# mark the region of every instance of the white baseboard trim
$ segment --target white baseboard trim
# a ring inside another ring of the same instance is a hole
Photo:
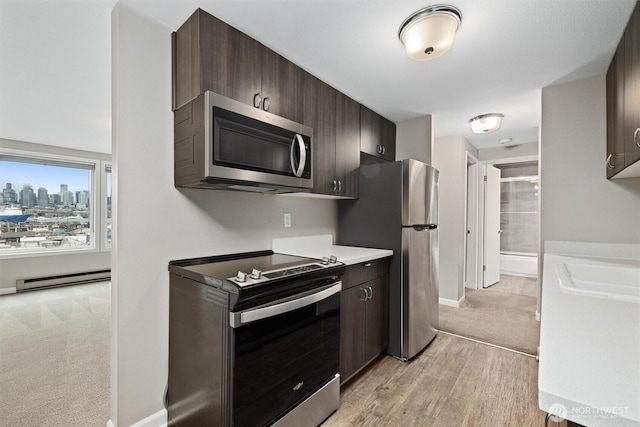
[[[167,409],[163,409],[135,423],[130,427],[167,427],[168,421]],[[106,427],[116,427],[111,420],[108,420]]]
[[[17,292],[16,287],[11,287],[7,288],[0,288],[0,295],[13,294]]]
[[[457,301],[455,300],[443,298],[439,298],[439,304],[442,305],[458,308],[461,306],[465,299],[465,295]]]

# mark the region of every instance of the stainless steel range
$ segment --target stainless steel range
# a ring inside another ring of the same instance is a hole
[[[261,251],[256,252],[174,261],[169,263],[170,279],[169,369],[167,404],[170,426],[317,426],[339,407],[340,276],[344,273],[344,265],[331,258],[319,260]]]

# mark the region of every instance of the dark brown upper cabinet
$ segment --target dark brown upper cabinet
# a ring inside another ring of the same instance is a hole
[[[606,161],[607,171],[607,178],[610,178],[619,172],[624,168],[624,142],[623,138],[624,126],[623,114],[624,106],[624,51],[623,53],[624,43],[620,43],[606,75],[606,80],[607,122],[607,157]]]
[[[640,177],[640,29],[640,6],[636,5],[608,70],[606,78],[607,102],[607,149],[606,168],[607,178],[617,178]]]
[[[172,36],[173,63],[172,75],[173,83],[173,111],[208,90],[301,123],[303,116],[303,91],[304,71],[297,66],[243,33],[199,8]]]
[[[396,125],[363,105],[360,109],[361,131],[361,151],[365,153],[387,161],[395,161],[396,131]]]
[[[640,5],[637,4],[624,34],[624,62],[625,66],[624,71],[624,129],[623,136],[625,143],[625,168],[640,160]]]
[[[360,141],[359,104],[342,94],[332,87],[308,73],[305,77],[304,92],[304,123],[314,129],[313,149],[314,173],[314,193],[326,195],[353,198],[358,196],[358,176]]]
[[[336,90],[336,137],[335,146],[336,166],[337,186],[336,195],[351,198],[358,198],[361,136],[360,115],[360,104],[342,93]]]

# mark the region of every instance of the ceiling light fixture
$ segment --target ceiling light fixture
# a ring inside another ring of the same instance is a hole
[[[474,117],[469,120],[473,132],[477,134],[481,134],[493,132],[499,129],[504,115],[499,113],[489,113]]]
[[[453,44],[456,32],[460,25],[462,16],[460,11],[456,7],[445,5],[434,5],[422,9],[415,12],[404,21],[400,27],[398,35],[405,48],[406,53],[412,60],[428,60],[436,58],[447,52]]]

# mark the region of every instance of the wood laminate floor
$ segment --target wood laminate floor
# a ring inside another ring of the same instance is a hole
[[[538,365],[535,358],[475,342],[440,332],[428,348],[410,362],[401,362],[389,356],[382,356],[342,388],[341,405],[338,411],[325,421],[322,427],[385,426],[477,426],[482,427],[519,426],[543,426],[545,413],[538,409],[537,390]]]

